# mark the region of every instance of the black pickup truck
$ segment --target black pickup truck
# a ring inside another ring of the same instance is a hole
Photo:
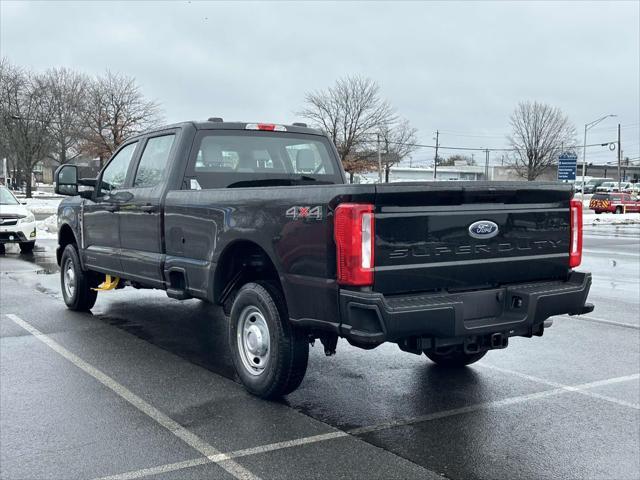
[[[88,310],[94,305],[98,291],[127,286],[163,289],[174,299],[198,298],[221,305],[228,318],[230,347],[238,376],[249,391],[266,399],[284,395],[298,388],[306,371],[309,345],[319,338],[328,355],[335,353],[338,336],[355,346],[367,349],[392,341],[404,351],[425,355],[437,364],[450,367],[467,365],[480,359],[488,350],[507,347],[509,336],[542,336],[550,316],[584,314],[594,308],[586,302],[592,276],[572,270],[580,264],[582,247],[582,203],[572,200],[572,186],[555,183],[495,182],[439,182],[348,185],[335,148],[325,135],[302,124],[287,125],[232,123],[213,118],[208,121],[176,124],[142,134],[122,144],[96,179],[79,179],[74,165],[62,165],[55,174],[56,192],[73,196],[61,202],[58,212],[59,242],[57,254],[65,303],[73,310]]]

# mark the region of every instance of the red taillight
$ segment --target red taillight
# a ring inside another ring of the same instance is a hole
[[[570,203],[570,252],[569,267],[576,267],[580,265],[582,256],[583,228],[583,223],[582,212],[583,208],[581,200],[572,199]]]
[[[334,220],[334,237],[336,245],[337,267],[337,279],[339,284],[355,286],[373,286],[374,250],[374,239],[375,235],[373,205],[367,204],[354,204],[346,203],[340,205],[336,208]]]

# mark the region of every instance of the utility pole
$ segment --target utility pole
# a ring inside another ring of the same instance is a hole
[[[587,135],[587,131],[605,119],[611,117],[616,117],[616,114],[610,114],[602,117],[589,123],[585,124],[584,129],[583,157],[582,162],[582,180],[581,201],[584,201],[585,177],[586,173],[586,155]]]
[[[617,152],[618,186],[618,192],[621,192],[621,152],[622,154],[621,147],[621,126],[619,122],[617,130]]]
[[[489,149],[485,149],[485,181],[488,181],[489,179]]]
[[[378,132],[377,137],[377,155],[378,159],[379,177],[379,183],[383,183],[382,168],[381,154],[380,139],[380,135]]]
[[[433,179],[436,180],[437,172],[438,159],[439,139],[439,132],[437,129],[436,134],[436,140],[435,153],[434,170]]]

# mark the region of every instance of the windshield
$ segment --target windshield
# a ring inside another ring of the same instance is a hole
[[[325,137],[305,134],[240,131],[203,130],[197,136],[187,172],[187,177],[196,180],[198,188],[214,188],[291,185],[321,183],[343,183],[331,145]]]
[[[5,187],[0,187],[0,204],[3,205],[18,205],[19,203],[18,201],[9,190]]]

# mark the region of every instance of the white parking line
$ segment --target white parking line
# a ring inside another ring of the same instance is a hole
[[[585,390],[596,387],[640,379],[640,374],[629,375],[571,386],[549,381],[523,373],[484,364],[477,364],[482,367],[498,370],[557,388],[543,391],[436,412],[416,417],[394,420],[344,431],[337,430],[328,433],[268,444],[226,453],[221,452],[167,416],[104,373],[92,366],[16,315],[8,314],[7,317],[59,354],[87,373],[205,456],[203,457],[102,477],[98,480],[131,480],[180,470],[210,463],[217,464],[238,479],[247,480],[258,480],[257,476],[237,463],[232,459],[350,436],[362,435],[367,433],[444,418],[487,409],[517,404],[537,399],[571,392],[584,394],[638,410],[640,406]]]
[[[94,480],[133,480],[153,475],[158,475],[184,469],[211,463],[209,459],[205,457],[200,457],[198,458],[164,465],[126,472],[119,474],[102,477]]]
[[[578,315],[571,316],[566,314],[565,317],[593,322],[595,323],[599,323],[627,328],[636,329],[640,329],[640,325],[629,324],[622,322],[618,322],[604,319],[596,318],[588,316]]]
[[[512,370],[483,363],[478,363],[477,366],[509,374],[535,382],[555,387],[562,388],[570,392],[577,393],[594,398],[596,398],[627,407],[640,410],[640,405],[628,402],[604,395],[589,391],[588,389],[620,382],[631,381],[640,379],[640,374],[636,374],[610,379],[592,382],[586,386],[571,386],[552,381],[546,380],[542,378]]]
[[[259,478],[247,469],[232,460],[199,437],[142,399],[112,378],[83,360],[15,314],[6,314],[8,318],[63,357],[104,385],[146,415],[206,457],[210,461],[217,464],[229,473],[238,479],[245,480],[258,480]]]
[[[446,410],[411,418],[400,419],[369,426],[355,428],[347,432],[353,435],[361,435],[367,433],[439,419],[487,409],[517,404],[533,400],[584,389],[593,388],[599,386],[629,381],[640,378],[640,375],[632,375],[628,376],[620,377],[605,380],[587,383],[570,387],[569,386],[523,395],[512,397],[494,401],[484,402],[454,409]]]
[[[494,408],[522,403],[528,401],[571,392],[581,392],[585,389],[639,379],[640,374],[637,374],[592,382],[574,386],[564,386],[540,392],[471,405],[464,407],[437,412],[417,417],[396,420],[353,429],[346,431],[338,431],[255,447],[231,452],[209,458],[201,458],[168,464],[145,469],[131,471],[120,474],[104,477],[94,480],[133,480],[147,476],[165,473],[205,464],[214,460],[230,459],[262,453],[349,436],[355,436],[377,431],[459,415],[485,409]],[[633,404],[627,404],[633,408],[640,408]],[[599,398],[598,394],[593,394]]]

